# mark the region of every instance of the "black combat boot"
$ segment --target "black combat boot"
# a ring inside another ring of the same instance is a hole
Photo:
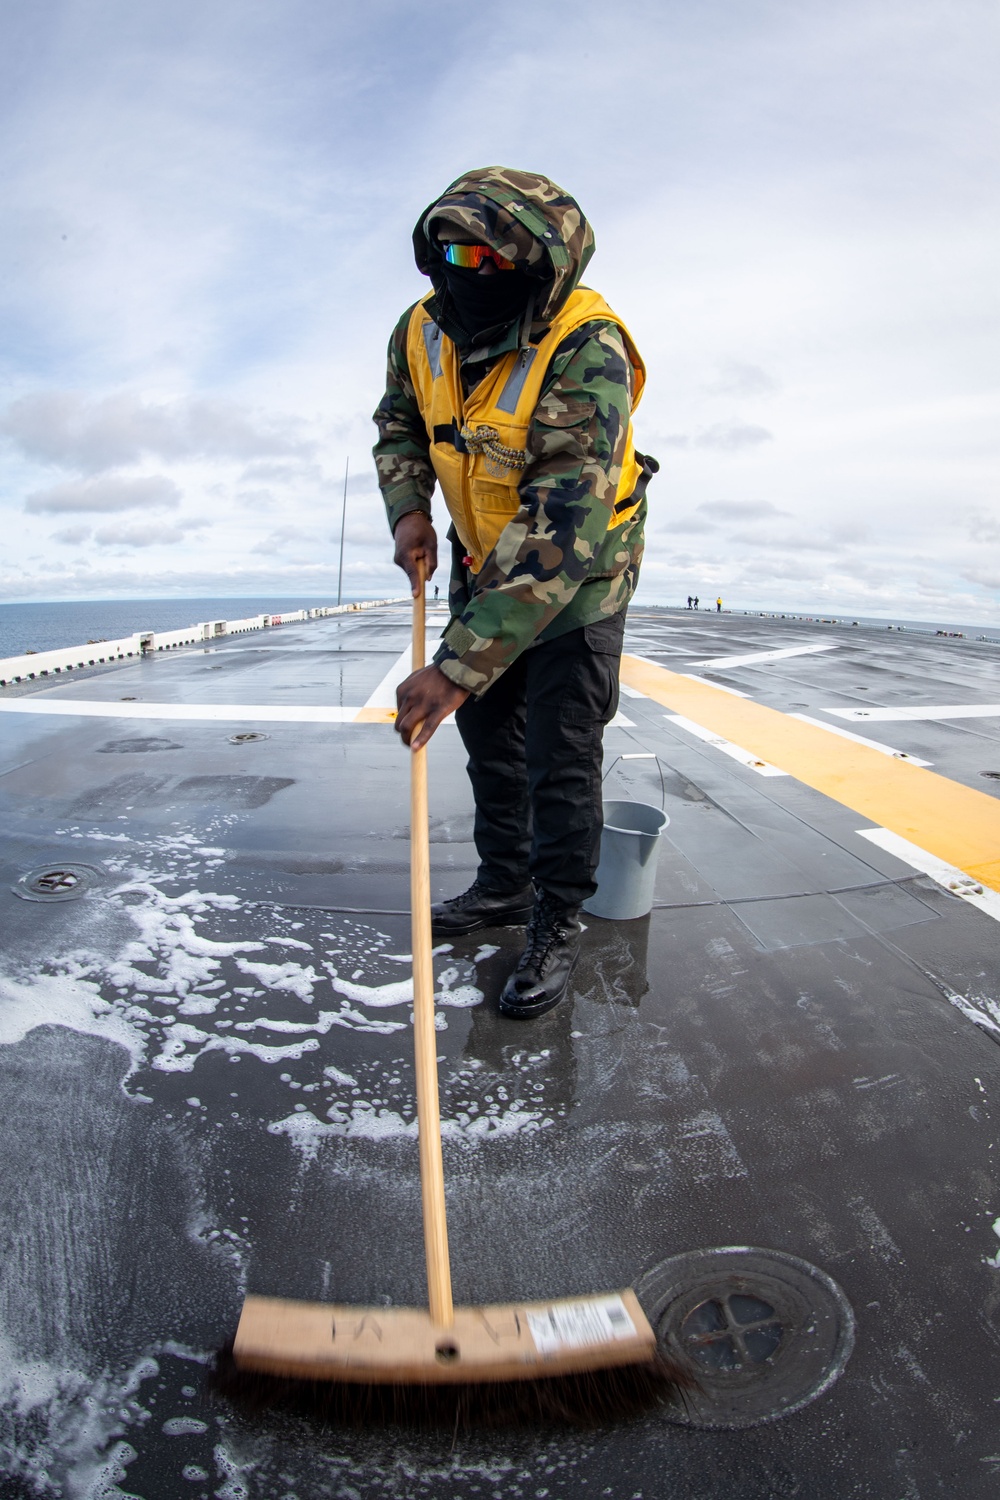
[[[500,1012],[507,1017],[527,1019],[540,1015],[556,1006],[567,992],[570,976],[579,953],[581,930],[577,907],[569,907],[542,891],[537,900],[527,929],[525,949],[515,969],[505,984],[499,1003]]]
[[[460,936],[485,928],[525,924],[531,916],[534,896],[533,888],[529,885],[521,890],[510,892],[500,892],[484,886],[477,879],[468,890],[458,896],[432,906],[431,911],[432,933],[434,937],[451,937]]]

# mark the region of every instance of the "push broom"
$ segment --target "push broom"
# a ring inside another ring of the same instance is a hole
[[[688,1374],[659,1355],[655,1335],[631,1289],[573,1299],[467,1307],[453,1307],[447,1231],[439,1105],[432,955],[426,746],[411,753],[411,900],[416,1094],[428,1308],[346,1306],[250,1295],[245,1300],[231,1353],[235,1371],[276,1378],[284,1399],[295,1384],[308,1383],[312,1400],[325,1415],[352,1416],[356,1420],[506,1421],[539,1418],[597,1422],[648,1408],[691,1381]],[[425,665],[425,602],[423,585],[413,603],[413,670]],[[234,1395],[233,1380],[221,1381],[222,1390]]]

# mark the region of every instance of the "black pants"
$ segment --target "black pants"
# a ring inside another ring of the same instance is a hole
[[[468,768],[476,804],[475,841],[480,860],[479,879],[488,887],[501,891],[522,889],[529,881],[571,907],[593,894],[603,820],[601,786],[603,728],[618,711],[619,669],[625,620],[622,613],[526,650],[480,699],[469,698],[457,711],[456,721],[469,757]]]

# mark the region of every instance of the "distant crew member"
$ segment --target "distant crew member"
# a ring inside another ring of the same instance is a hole
[[[716,606],[717,612],[722,612],[722,600],[721,596],[717,597]]]
[[[466,172],[420,216],[413,237],[417,265],[433,289],[403,314],[390,341],[386,392],[374,416],[380,436],[373,452],[399,564],[417,594],[420,565],[430,574],[437,565],[437,536],[431,521],[431,498],[437,481],[451,520],[450,622],[432,664],[408,677],[399,688],[396,727],[406,744],[423,745],[452,710],[465,746],[476,807],[477,879],[467,891],[433,908],[434,935],[450,939],[484,928],[528,922],[525,947],[501,994],[500,1010],[523,1019],[548,1011],[564,997],[580,943],[579,905],[593,893],[602,826],[601,774],[603,729],[617,711],[619,666],[627,605],[634,592],[642,553],[647,481],[659,465],[635,452],[631,418],[645,384],[645,367],[625,326],[600,295],[578,284],[594,248],[593,232],[573,198],[544,176],[496,167]]]
[[[699,597],[695,595],[693,602],[693,606],[696,611],[699,606]]]
[[[688,595],[687,598],[687,609],[691,611],[692,605],[692,596]]]

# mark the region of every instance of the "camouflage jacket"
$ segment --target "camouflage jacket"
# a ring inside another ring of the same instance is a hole
[[[625,524],[609,530],[631,413],[632,371],[617,324],[597,320],[575,330],[558,347],[550,363],[527,439],[528,460],[518,487],[522,507],[476,576],[462,562],[463,549],[452,531],[451,618],[434,661],[452,681],[478,695],[487,690],[519,654],[532,645],[623,610],[634,592],[643,548],[644,501]],[[414,234],[417,265],[434,280],[435,296],[427,307],[445,334],[459,343],[463,377],[470,389],[493,361],[529,336],[537,340],[576,285],[593,249],[593,234],[575,202],[545,178],[494,168],[466,175],[424,213]],[[427,230],[432,219],[459,225],[539,276],[539,289],[530,330],[513,324],[482,346],[462,346],[463,332],[454,322]],[[429,440],[407,367],[406,338],[411,309],[406,310],[390,340],[386,392],[374,416],[380,436],[373,452],[391,529],[414,509],[430,515],[435,476],[428,454]]]

